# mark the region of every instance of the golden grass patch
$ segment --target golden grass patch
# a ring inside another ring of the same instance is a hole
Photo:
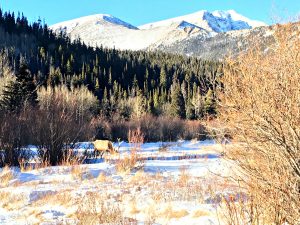
[[[194,218],[198,218],[206,216],[208,216],[211,214],[209,212],[199,209],[197,210],[196,210],[192,213],[192,217]]]
[[[129,213],[133,215],[136,214],[140,213],[140,210],[138,209],[136,201],[131,201],[129,205],[130,209]]]
[[[178,210],[172,209],[174,208],[170,205],[168,205],[165,209],[160,215],[162,217],[166,219],[179,219],[188,215],[189,215],[189,212],[187,210],[183,209]]]
[[[9,211],[16,210],[17,210],[21,208],[25,205],[25,200],[24,196],[19,194],[17,195],[7,192],[0,192],[0,206],[5,209]]]
[[[105,204],[105,199],[101,196],[98,194],[90,192],[88,192],[84,197],[78,206],[78,208],[75,214],[75,219],[79,222],[76,224],[83,224],[81,225],[92,224],[123,224],[124,217],[120,207],[118,204],[110,205]]]
[[[92,179],[94,178],[87,168],[86,166],[78,165],[73,165],[71,168],[71,174],[73,179],[76,180],[80,180],[80,181]]]
[[[10,182],[10,181],[14,179],[14,175],[12,170],[9,168],[11,167],[5,166],[2,170],[0,174],[0,187],[8,187]]]
[[[99,173],[98,177],[96,178],[97,180],[98,181],[102,183],[106,182],[107,180],[107,176],[103,173]]]

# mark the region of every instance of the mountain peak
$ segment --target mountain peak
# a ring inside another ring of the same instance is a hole
[[[138,28],[120,19],[109,14],[96,14],[94,15],[86,16],[78,18],[63,22],[55,24],[49,27],[53,30],[63,30],[67,33],[69,33],[75,28],[79,26],[88,26],[97,25],[101,26],[105,23],[109,23],[109,25],[114,26],[120,26],[125,27],[131,29],[138,29]]]
[[[267,26],[267,24],[263,22],[254,20],[252,20],[242,15],[235,11],[236,10],[230,9],[232,10],[217,10],[212,12],[212,13],[214,16],[226,19],[230,19],[233,21],[240,22],[244,22],[246,23],[252,28],[263,26]]]
[[[147,24],[138,27],[141,29],[149,29],[164,26],[168,26],[173,23],[184,21],[207,30],[219,33],[220,32],[225,32],[233,30],[248,29],[261,26],[266,26],[266,24],[262,22],[258,21],[252,20],[239,14],[234,10],[218,10],[211,12],[206,10],[202,10],[197,12],[183,16],[173,18],[165,20]]]

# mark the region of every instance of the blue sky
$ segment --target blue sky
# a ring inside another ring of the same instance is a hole
[[[234,9],[239,13],[249,18],[263,21],[269,24],[273,23],[274,18],[294,16],[300,13],[300,0],[226,0],[150,0],[0,0],[0,7],[6,11],[23,12],[28,17],[29,21],[36,21],[39,17],[45,20],[47,24],[51,25],[55,23],[83,16],[101,13],[111,14],[125,21],[137,26],[147,23],[195,12],[204,9],[211,11],[216,10],[223,10]]]

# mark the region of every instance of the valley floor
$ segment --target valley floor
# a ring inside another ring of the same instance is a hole
[[[4,169],[0,173],[2,182],[0,186],[0,224],[93,224],[156,224],[205,225],[222,224],[222,214],[218,207],[220,200],[220,194],[229,194],[234,192],[235,188],[233,184],[228,184],[223,177],[230,175],[230,164],[220,157],[221,146],[211,141],[180,141],[171,143],[148,143],[142,145],[139,156],[145,160],[139,163],[140,168],[129,172],[117,170],[119,161],[130,155],[131,146],[127,143],[122,143],[119,149],[120,155],[107,157],[107,159],[91,164],[51,167],[25,171]]]

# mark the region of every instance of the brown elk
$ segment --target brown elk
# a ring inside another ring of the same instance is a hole
[[[95,154],[100,154],[101,158],[102,157],[104,153],[109,152],[107,153],[113,154],[118,152],[113,146],[112,142],[108,140],[97,140],[93,142],[94,146]]]

